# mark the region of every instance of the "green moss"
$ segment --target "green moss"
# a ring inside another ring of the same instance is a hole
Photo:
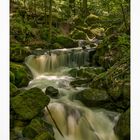
[[[23,132],[22,132],[24,137],[33,138],[38,135],[42,134],[44,132],[48,132],[53,134],[53,131],[52,126],[41,119],[40,118],[36,118],[32,120],[29,125],[24,128]]]
[[[74,39],[86,39],[86,33],[82,31],[75,29],[75,30],[71,32],[71,37]]]
[[[17,94],[18,88],[12,83],[10,83],[10,96],[13,97],[17,95],[18,93]]]
[[[114,129],[115,129],[115,133],[117,134],[120,139],[121,140],[129,140],[130,138],[130,108],[120,116],[119,120],[116,125]]]
[[[93,14],[91,14],[88,16],[87,17],[85,20],[85,22],[89,25],[91,25],[95,23],[99,22],[99,17]]]
[[[55,42],[55,43],[59,43],[61,45],[65,48],[71,48],[79,46],[78,45],[78,44],[74,42],[71,38],[67,37],[60,35],[62,36],[57,36]]]
[[[55,140],[55,139],[51,134],[47,132],[43,132],[43,133],[35,137],[33,140]]]
[[[27,71],[26,67],[23,65],[15,63],[10,63],[10,70],[13,74],[14,72],[15,78],[15,85],[18,87],[22,87],[27,86],[29,82],[31,77]]]
[[[41,112],[42,109],[49,103],[50,99],[45,95],[44,94],[41,90],[41,89],[36,88],[32,88],[32,89],[25,91],[12,98],[11,99],[11,105],[14,110],[19,116],[25,120],[29,120],[36,116],[39,112]]]
[[[10,82],[14,84],[15,82],[15,77],[14,73],[10,71]]]

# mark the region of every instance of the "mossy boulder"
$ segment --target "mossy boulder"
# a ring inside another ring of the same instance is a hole
[[[74,39],[84,39],[85,41],[86,37],[86,33],[82,31],[76,29],[71,32],[71,37]]]
[[[34,138],[33,140],[55,140],[55,139],[51,134],[47,132],[44,132]]]
[[[90,79],[77,79],[73,81],[69,84],[74,87],[85,86],[92,80]]]
[[[24,137],[30,138],[34,138],[38,135],[42,134],[43,132],[47,132],[53,135],[54,134],[52,126],[43,120],[44,119],[38,118],[34,118],[36,119],[32,119],[29,125],[28,125],[24,128],[22,132]]]
[[[31,89],[30,89],[21,93],[16,96],[12,98],[11,99],[11,106],[16,113],[24,120],[30,120],[41,112],[42,109],[49,103],[50,99],[43,93],[41,89],[37,88],[33,88]]]
[[[17,95],[18,93],[18,88],[12,83],[10,83],[10,97],[13,97]]]
[[[52,49],[60,49],[64,47],[58,43],[54,43],[52,46]]]
[[[15,63],[10,63],[10,70],[13,74],[14,72],[15,78],[15,85],[18,87],[23,87],[27,86],[31,78],[31,76],[28,72],[26,67],[23,65]]]
[[[97,15],[91,14],[88,16],[87,17],[85,20],[85,22],[89,25],[91,25],[95,23],[98,23],[100,19]]]
[[[75,41],[68,37],[61,35],[59,37],[58,35],[54,41],[54,43],[58,43],[64,47],[65,48],[73,48],[78,46],[78,45]]]
[[[68,72],[70,76],[71,75],[72,77],[76,77],[77,75],[77,73],[78,69],[74,68],[72,69]]]
[[[116,134],[119,138],[121,140],[130,140],[130,107],[128,110],[121,115],[115,127],[114,128]]]
[[[48,86],[45,91],[46,95],[48,95],[52,97],[54,97],[58,96],[59,92],[58,89],[55,88],[51,86]]]
[[[76,99],[80,100],[81,101],[86,105],[90,107],[99,107],[104,104],[108,102],[109,102],[109,97],[106,91],[105,90],[95,89],[86,89],[80,92],[76,95]]]
[[[31,54],[31,51],[29,47],[25,47],[21,46],[15,44],[15,45],[12,44],[10,48],[10,60],[14,62],[24,62],[25,58],[26,57]]]
[[[94,28],[90,30],[93,35],[100,37],[100,36],[104,36],[105,34],[105,29],[103,28]]]

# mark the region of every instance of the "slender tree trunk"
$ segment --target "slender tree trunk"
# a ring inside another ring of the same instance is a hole
[[[44,13],[45,21],[45,25],[47,22],[47,0],[44,0]]]
[[[49,43],[51,43],[52,37],[52,0],[49,0]]]
[[[87,16],[87,0],[83,0],[83,15],[86,16]]]

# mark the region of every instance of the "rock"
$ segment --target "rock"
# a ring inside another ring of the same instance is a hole
[[[94,106],[98,107],[108,102],[109,101],[109,97],[106,91],[105,90],[93,89],[86,89],[82,91],[77,94],[76,95],[76,99],[80,100],[81,101],[86,105],[90,107],[94,107]]]
[[[27,86],[31,78],[31,74],[30,76],[29,73],[27,71],[26,67],[23,65],[15,63],[10,63],[10,69],[13,74],[14,72],[15,78],[15,85],[18,87],[23,87]]]
[[[62,36],[57,36],[55,41],[54,42],[54,43],[58,43],[64,47],[65,48],[73,48],[78,46],[78,44],[71,39],[72,38],[67,37],[60,35]]]
[[[22,132],[24,137],[31,138],[33,138],[37,136],[38,135],[42,134],[44,132],[50,133],[50,134],[54,135],[53,129],[52,126],[40,118],[34,118],[36,119],[32,119],[32,120],[29,125],[28,125],[24,128]]]
[[[10,71],[10,82],[14,84],[15,82],[15,77],[14,73]]]
[[[52,46],[52,49],[62,49],[64,47],[58,43],[54,43]]]
[[[41,90],[42,89],[35,88],[31,88],[33,89],[30,89],[21,93],[16,96],[11,98],[11,105],[14,111],[24,120],[30,120],[34,117],[39,113],[40,113],[43,108],[49,103],[50,99],[45,95],[44,94]]]
[[[53,88],[55,87],[49,86],[48,86],[45,91],[46,95],[48,95],[52,97],[56,97],[59,93],[58,89]]]
[[[72,69],[68,72],[72,77],[76,77],[77,75],[77,71],[79,70],[75,68],[73,69]]]
[[[114,128],[116,134],[119,138],[121,140],[130,140],[130,107],[128,110],[121,115],[115,127]]]
[[[86,33],[82,31],[76,29],[71,32],[71,37],[74,39],[81,39],[86,40]]]
[[[123,89],[122,90],[123,94],[123,98],[126,100],[130,101],[130,82],[125,82],[123,85]]]
[[[55,140],[55,139],[51,134],[47,132],[43,132],[43,133],[35,137],[33,140]]]
[[[99,22],[99,17],[93,14],[91,14],[88,16],[87,17],[85,20],[85,22],[89,25],[91,25],[95,23]]]
[[[14,62],[24,62],[25,58],[26,57],[31,54],[31,53],[30,49],[27,49],[27,47],[20,46],[16,44],[14,45],[13,43],[10,47],[10,60],[12,60]]]
[[[13,97],[17,95],[18,93],[18,91],[17,93],[18,89],[14,84],[10,83],[10,97]]]
[[[90,79],[77,79],[75,80],[71,82],[70,81],[70,85],[74,86],[73,87],[85,86],[92,80]]]

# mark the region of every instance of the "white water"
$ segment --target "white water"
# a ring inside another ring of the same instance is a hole
[[[79,101],[73,99],[72,96],[85,88],[77,87],[78,88],[73,88],[68,84],[74,79],[66,74],[67,69],[59,69],[63,66],[61,65],[57,66],[57,70],[60,70],[58,71],[52,72],[48,71],[50,66],[45,55],[45,60],[40,58],[44,58],[44,56],[39,56],[39,62],[35,57],[31,59],[30,60],[31,57],[27,58],[26,63],[34,75],[34,79],[30,82],[28,87],[26,88],[38,87],[45,91],[46,87],[48,86],[52,86],[58,89],[59,91],[59,96],[56,98],[51,98],[51,100],[48,106],[53,118],[57,124],[63,135],[63,136],[60,134],[48,112],[46,108],[44,110],[45,118],[48,122],[52,124],[54,129],[55,135],[56,140],[118,140],[114,133],[113,128],[118,118],[118,114],[114,112],[112,112],[102,109],[90,109],[86,107]],[[49,60],[55,62],[55,59],[51,60]],[[55,58],[58,58],[57,54]]]

